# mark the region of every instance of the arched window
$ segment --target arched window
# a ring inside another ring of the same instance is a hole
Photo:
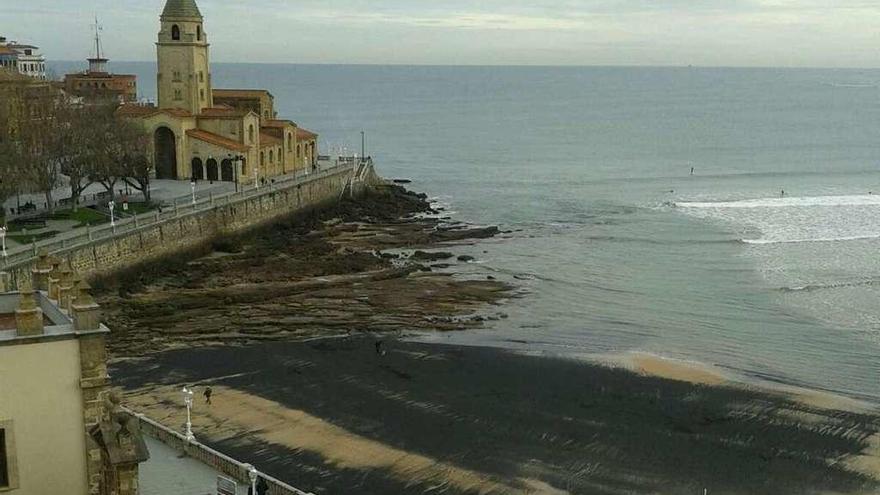
[[[249,141],[252,145],[254,142],[254,127],[252,123],[249,127],[248,133],[249,139]]]
[[[292,133],[288,133],[287,145],[288,151],[289,152],[293,151],[292,150]]]
[[[201,41],[202,36],[201,27],[200,25],[197,25],[197,40],[200,41]]]
[[[260,154],[260,164],[262,167],[265,163],[265,155],[263,151],[261,151]]]
[[[172,40],[180,40],[180,30],[177,24],[173,25],[172,26],[171,32]]]
[[[269,164],[274,163],[274,150],[270,150],[269,153]]]
[[[302,147],[303,146],[299,145],[297,147],[297,155],[298,157],[302,156]]]

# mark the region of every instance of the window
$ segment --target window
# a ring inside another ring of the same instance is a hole
[[[265,157],[264,152],[261,151],[260,154],[260,164],[262,167],[265,163]]]
[[[254,127],[252,123],[249,127],[248,133],[249,139],[249,141],[252,145],[254,142]]]
[[[287,140],[287,146],[288,152],[291,152],[292,150],[292,133],[288,133]]]
[[[202,36],[201,27],[199,24],[196,31],[198,41],[201,41]]]
[[[172,40],[180,40],[180,30],[177,24],[173,25],[172,26],[171,32]]]
[[[179,89],[175,89],[174,92],[174,99],[177,100],[182,100],[182,91]]]
[[[274,163],[274,152],[275,151],[271,150],[269,152],[269,164]]]
[[[201,71],[199,71],[199,82],[204,82],[204,73]]]
[[[15,450],[15,444],[11,421],[0,421],[0,491],[6,491],[3,489],[13,489],[18,488],[18,481]]]
[[[0,429],[0,487],[9,487],[9,473],[6,449],[6,438],[5,429]]]
[[[204,101],[205,99],[205,93],[204,89],[200,89],[200,97],[201,101]]]

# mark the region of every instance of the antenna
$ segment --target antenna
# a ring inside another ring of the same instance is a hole
[[[96,56],[97,60],[101,58],[100,39],[100,33],[103,29],[98,20],[97,15],[95,15],[95,22],[94,26],[95,34]]]

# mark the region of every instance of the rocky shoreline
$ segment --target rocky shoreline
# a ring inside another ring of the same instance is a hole
[[[300,339],[350,333],[398,333],[425,330],[448,331],[480,327],[485,321],[507,317],[498,303],[515,295],[513,287],[490,276],[479,279],[456,276],[455,266],[474,261],[437,248],[502,235],[497,227],[476,227],[450,222],[439,210],[433,209],[424,194],[416,194],[394,185],[379,188],[358,201],[343,200],[333,208],[305,213],[251,232],[218,240],[200,252],[142,266],[97,281],[98,300],[106,310],[106,322],[114,330],[108,344],[114,358],[138,357],[148,353],[187,346],[253,342],[269,339]]]

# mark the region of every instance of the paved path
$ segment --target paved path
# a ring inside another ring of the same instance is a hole
[[[181,457],[181,453],[148,436],[144,436],[150,455],[150,459],[139,466],[139,482],[141,495],[212,495],[216,494],[218,472],[206,465],[194,459],[187,457]],[[238,495],[247,495],[247,486],[239,486]]]

